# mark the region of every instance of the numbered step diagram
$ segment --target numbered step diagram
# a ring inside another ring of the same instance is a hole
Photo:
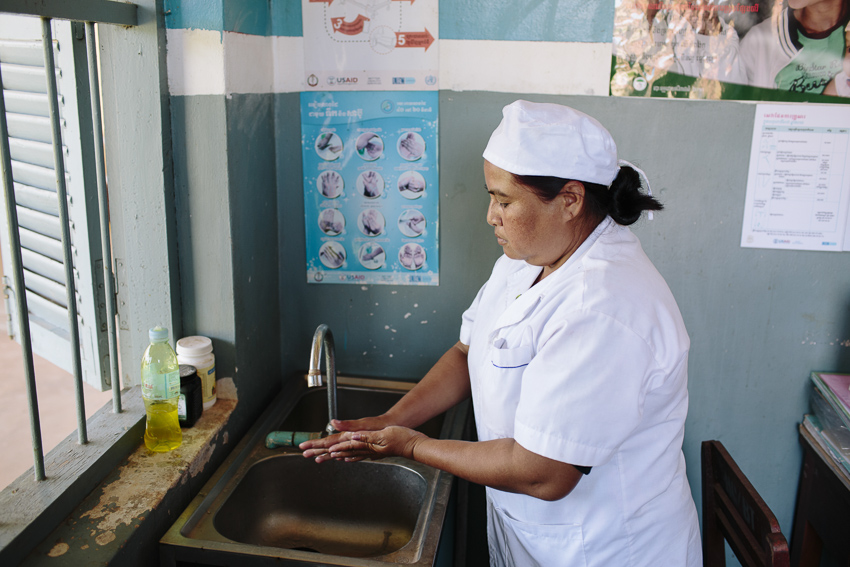
[[[302,0],[302,10],[306,83],[308,89],[361,91],[368,90],[438,90],[438,0]]]

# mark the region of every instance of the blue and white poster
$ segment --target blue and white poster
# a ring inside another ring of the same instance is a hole
[[[438,97],[437,91],[368,91],[364,92],[301,92],[302,153],[305,201],[307,278],[309,283],[341,283],[407,285],[439,285]]]

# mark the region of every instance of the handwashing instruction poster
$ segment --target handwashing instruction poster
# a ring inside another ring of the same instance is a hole
[[[850,115],[850,107],[807,105],[759,105],[756,112],[747,187],[741,246],[746,247],[803,250],[842,251],[850,249]]]
[[[439,22],[439,0],[302,0],[302,14],[305,66],[305,81],[310,89],[354,91],[375,90],[404,90],[417,91],[437,89],[439,61],[437,43]]]
[[[304,179],[307,274],[308,283],[336,283],[414,285],[439,285],[438,215],[439,202],[437,142],[438,138],[438,93],[402,91],[372,92],[301,92],[302,148]]]

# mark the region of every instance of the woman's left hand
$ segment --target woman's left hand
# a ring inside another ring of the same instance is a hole
[[[343,432],[322,440],[310,441],[310,448],[304,451],[303,455],[308,458],[314,457],[318,463],[333,459],[354,462],[369,458],[374,459],[395,456],[400,456],[413,459],[415,444],[428,437],[423,434],[401,426],[391,426],[381,430],[373,431]]]

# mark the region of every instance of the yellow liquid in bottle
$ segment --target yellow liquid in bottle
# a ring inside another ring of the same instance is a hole
[[[144,439],[145,444],[148,449],[155,452],[165,452],[170,451],[180,446],[182,442],[182,432],[179,425],[177,404],[164,401],[153,402],[155,401],[144,400],[147,415]]]

